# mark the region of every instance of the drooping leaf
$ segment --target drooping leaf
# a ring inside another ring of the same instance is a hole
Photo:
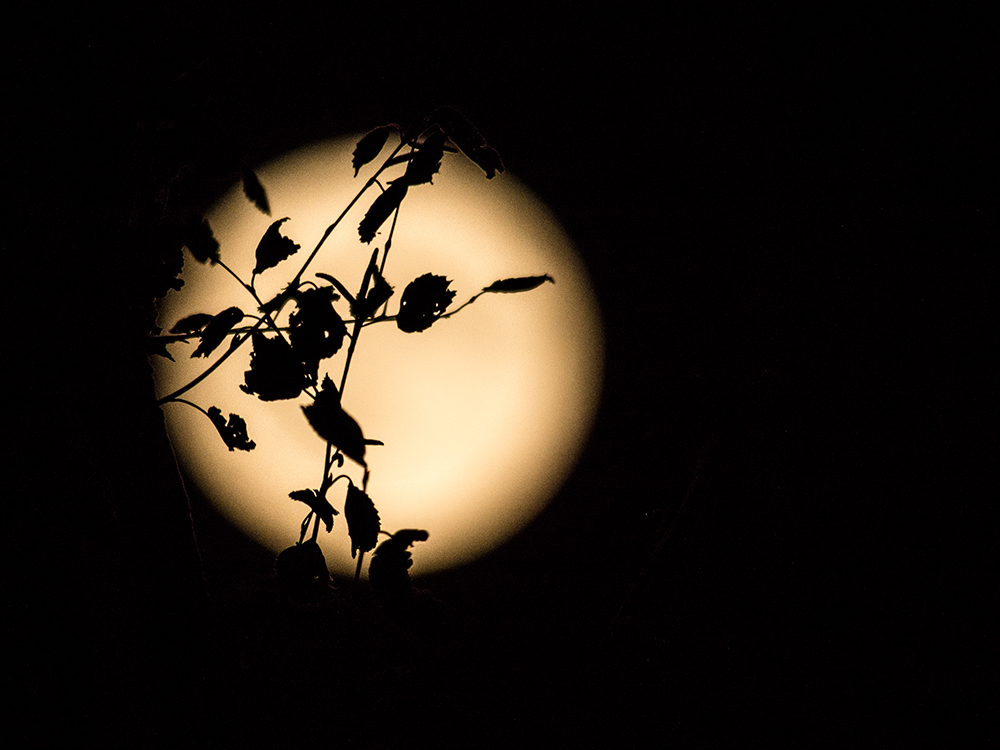
[[[243,170],[242,177],[244,193],[248,199],[252,201],[261,212],[269,216],[271,215],[268,199],[264,188],[256,175],[251,169],[248,168]]]
[[[239,308],[234,306],[226,309],[216,315],[205,325],[200,337],[200,343],[196,350],[192,353],[191,357],[202,357],[207,356],[216,349],[233,327],[243,319],[244,313]]]
[[[380,520],[379,515],[370,497],[362,490],[351,484],[348,488],[344,506],[344,513],[348,526],[348,530],[352,545],[352,558],[356,557],[357,551],[366,552],[375,548],[380,528]]]
[[[540,276],[510,278],[499,280],[484,288],[482,292],[499,293],[515,293],[527,291],[537,288],[547,281],[551,283],[555,283],[553,278],[548,274]]]
[[[284,550],[278,556],[275,563],[275,571],[278,582],[288,594],[298,599],[313,600],[322,595],[329,582],[329,574],[325,559],[319,546],[315,540],[307,540]]]
[[[332,529],[334,521],[333,517],[339,514],[327,500],[312,489],[304,489],[288,493],[291,499],[305,503],[311,508],[324,523],[328,534]]]
[[[210,262],[215,265],[219,260],[219,251],[220,247],[207,220],[203,218],[202,222],[194,222],[183,228],[182,244],[187,247],[195,259],[202,263]]]
[[[479,166],[485,172],[488,179],[492,179],[497,172],[504,172],[504,167],[498,153],[492,147],[488,145],[485,139],[475,126],[458,110],[449,106],[445,106],[434,111],[433,116],[447,135],[467,157]]]
[[[407,286],[402,295],[399,312],[396,317],[396,322],[399,329],[405,332],[419,332],[427,329],[439,317],[443,314],[455,296],[456,292],[448,289],[450,279],[428,273],[414,280]]]
[[[367,319],[373,317],[377,311],[394,293],[394,289],[384,278],[376,268],[373,273],[373,284],[365,296],[364,300],[355,300],[351,305],[351,311],[356,319]]]
[[[256,263],[253,274],[258,275],[264,271],[275,266],[279,263],[297,252],[300,246],[280,233],[280,226],[290,218],[286,217],[272,223],[262,237],[256,249],[255,255]]]
[[[372,589],[383,603],[399,602],[408,592],[411,586],[409,570],[412,566],[412,555],[407,548],[417,541],[426,541],[429,536],[427,530],[409,529],[402,529],[393,534],[391,538],[379,544],[372,558],[369,568],[369,581]]]
[[[251,369],[244,373],[245,383],[239,386],[246,393],[256,395],[263,401],[285,400],[298,397],[303,389],[314,382],[303,364],[287,342],[281,337],[269,337],[257,330],[252,337],[253,352],[251,356]]]
[[[398,131],[398,125],[390,124],[376,128],[365,135],[357,144],[353,154],[352,165],[355,171],[354,176],[356,177],[361,167],[369,163],[377,157],[383,148],[390,133]]]
[[[218,407],[212,406],[206,412],[230,451],[236,450],[251,451],[256,447],[256,443],[248,438],[247,431],[247,426],[244,420],[238,415],[231,413],[227,421]]]
[[[310,424],[319,435],[353,460],[362,465],[366,465],[365,458],[366,444],[382,444],[377,441],[366,440],[358,423],[341,408],[340,395],[336,387],[327,374],[322,384],[322,389],[312,404],[303,407],[303,411]]]
[[[399,206],[407,192],[407,184],[403,181],[395,181],[389,185],[387,189],[378,196],[359,225],[359,235],[362,242],[369,243],[373,240],[380,227]]]
[[[414,185],[432,182],[433,175],[439,171],[444,152],[445,134],[440,128],[436,128],[420,145],[409,161],[403,180],[408,185]]]
[[[314,372],[319,361],[334,355],[339,351],[347,334],[346,326],[333,306],[333,302],[339,298],[331,287],[319,287],[298,292],[295,296],[296,308],[289,317],[290,330],[289,337],[293,349],[300,360]]]
[[[213,315],[205,313],[197,313],[186,317],[177,322],[170,330],[169,332],[173,334],[182,334],[193,333],[202,329],[213,319]]]

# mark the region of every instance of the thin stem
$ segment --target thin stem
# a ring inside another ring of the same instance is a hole
[[[359,581],[361,573],[363,560],[365,553],[362,549],[358,555],[355,577],[355,584]]]

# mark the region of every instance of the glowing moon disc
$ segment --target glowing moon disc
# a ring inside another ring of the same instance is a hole
[[[461,155],[447,155],[434,184],[412,187],[402,204],[384,274],[396,291],[388,306],[393,315],[406,284],[427,272],[448,277],[456,294],[451,310],[499,278],[550,274],[556,282],[519,294],[487,294],[464,310],[420,333],[402,333],[391,321],[363,328],[343,395],[343,407],[361,424],[367,437],[385,442],[368,448],[369,492],[380,514],[382,529],[423,528],[431,537],[414,548],[414,575],[465,563],[503,543],[537,515],[571,470],[593,422],[604,368],[600,316],[583,266],[547,208],[506,172],[491,180]],[[162,407],[178,461],[225,516],[250,536],[276,552],[295,543],[308,507],[287,497],[290,491],[320,486],[325,445],[301,414],[309,398],[265,403],[240,391],[251,353],[247,344],[183,398],[244,417],[257,448],[250,453],[228,451],[206,416],[187,405],[171,403]],[[236,186],[208,215],[224,262],[246,282],[251,278],[256,245],[274,218],[290,217],[280,230],[303,249],[256,279],[257,294],[266,301],[289,282],[325,231],[376,168],[374,164],[354,179],[350,157],[357,139],[340,139],[299,150],[257,171],[270,200],[273,218],[260,214]],[[214,314],[234,305],[251,314],[257,311],[252,297],[223,269],[187,259],[182,291],[169,294],[160,307],[159,323],[166,331],[182,318],[198,312]],[[349,289],[357,289],[373,248],[383,248],[391,220],[369,246],[358,241],[357,226],[379,191],[370,189],[334,231],[302,278],[317,281],[316,271],[337,277]],[[189,381],[222,353],[225,343],[209,360],[189,357],[196,344],[172,344],[173,361],[155,358],[157,394],[166,395]],[[333,573],[354,574],[345,521],[339,516],[330,535],[321,530],[319,541]],[[319,366],[339,384],[347,345]],[[341,511],[347,482],[340,480],[329,493],[330,502]],[[341,470],[361,486],[363,470],[348,459]],[[343,318],[350,317],[345,302],[336,303]]]

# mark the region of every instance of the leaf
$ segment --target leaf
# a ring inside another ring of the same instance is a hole
[[[348,489],[344,507],[344,513],[348,526],[348,531],[352,544],[352,558],[356,557],[357,551],[366,552],[375,548],[380,528],[380,519],[377,511],[370,497],[362,490],[351,484]]]
[[[205,313],[198,313],[186,317],[177,322],[170,330],[169,332],[173,334],[182,334],[193,333],[202,329],[213,319],[213,315]]]
[[[445,134],[440,128],[436,128],[419,147],[408,163],[407,168],[402,179],[407,185],[430,183],[434,174],[439,171],[444,152]]]
[[[359,225],[359,235],[362,242],[371,243],[379,229],[386,220],[399,206],[407,191],[407,184],[403,181],[393,181],[388,188],[377,197]]]
[[[398,131],[398,125],[390,124],[376,128],[365,135],[357,144],[353,154],[352,165],[355,171],[354,176],[356,177],[361,167],[369,163],[377,157],[383,148],[390,133]]]
[[[214,316],[203,329],[200,337],[201,341],[196,350],[192,353],[192,357],[202,357],[207,356],[216,349],[233,327],[243,319],[244,313],[237,307],[230,307]]]
[[[360,425],[341,408],[340,395],[332,381],[327,374],[322,384],[322,389],[312,404],[302,407],[305,415],[310,424],[322,438],[336,447],[351,459],[362,465],[366,465],[365,460],[366,444],[382,444],[377,441],[368,441],[364,438]]]
[[[447,135],[466,156],[484,170],[488,179],[492,179],[497,172],[504,172],[504,167],[497,151],[487,144],[486,140],[471,122],[458,110],[449,106],[445,106],[434,111],[432,116],[441,126]]]
[[[542,276],[522,277],[510,278],[499,280],[482,290],[483,292],[502,293],[514,293],[528,291],[537,288],[547,281],[555,284],[553,277],[546,275]]]
[[[373,317],[377,310],[394,294],[394,290],[376,268],[373,272],[374,284],[361,301],[354,301],[351,305],[351,311],[356,319],[367,319]]]
[[[188,249],[196,260],[202,263],[209,262],[214,264],[219,262],[219,243],[215,238],[208,221],[204,218],[200,223],[196,222],[189,225],[183,230],[182,242]]]
[[[270,338],[258,331],[252,335],[253,352],[251,356],[251,369],[244,373],[245,383],[239,387],[246,393],[256,395],[263,401],[285,400],[298,397],[304,388],[313,384],[314,379],[310,378],[303,364],[286,341],[281,336]]]
[[[300,361],[308,365],[313,372],[319,361],[332,356],[339,351],[348,332],[344,323],[333,306],[333,302],[339,298],[331,287],[319,287],[299,292],[295,295],[296,309],[289,317],[290,330],[289,337],[292,347]]]
[[[238,415],[231,413],[227,421],[218,407],[212,406],[206,412],[230,451],[236,450],[251,451],[256,447],[256,443],[248,438],[246,422]]]
[[[383,602],[400,601],[408,592],[411,586],[409,570],[412,566],[412,555],[407,548],[417,541],[426,541],[429,536],[427,530],[409,529],[402,529],[380,544],[373,555],[369,568],[369,581],[373,591]]]
[[[243,187],[246,197],[253,202],[258,209],[263,213],[270,216],[271,212],[266,192],[256,175],[251,169],[244,169],[242,175]]]
[[[256,265],[252,272],[255,276],[270,268],[275,267],[279,263],[297,252],[300,246],[288,238],[280,235],[280,225],[290,219],[286,217],[272,223],[260,240],[255,252]]]
[[[457,293],[447,288],[451,282],[447,278],[428,273],[416,279],[407,286],[403,293],[396,322],[399,329],[407,333],[425,331],[438,317],[443,314]]]
[[[289,493],[289,497],[294,500],[306,503],[326,525],[326,529],[328,533],[331,531],[334,523],[333,516],[340,515],[327,500],[312,489],[303,489]]]

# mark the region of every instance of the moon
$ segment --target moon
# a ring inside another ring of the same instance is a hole
[[[365,327],[360,335],[342,396],[342,407],[361,424],[366,437],[385,444],[368,446],[369,494],[379,512],[382,530],[427,529],[430,539],[414,546],[414,576],[466,564],[503,544],[536,518],[570,473],[588,437],[598,407],[604,367],[603,332],[599,310],[586,269],[548,207],[507,171],[490,180],[462,154],[447,154],[433,184],[413,186],[402,203],[383,275],[395,290],[388,312],[395,313],[405,285],[427,272],[448,277],[455,294],[452,310],[498,279],[549,274],[555,282],[518,294],[485,294],[472,305],[418,333],[403,333],[391,321]],[[326,446],[301,413],[309,397],[265,403],[239,389],[249,365],[250,346],[244,346],[183,397],[206,410],[212,406],[243,417],[256,450],[229,451],[205,414],[184,403],[162,405],[170,442],[185,474],[231,523],[275,553],[296,543],[308,506],[288,498],[291,491],[320,487]],[[381,162],[377,160],[355,178],[350,157],[358,138],[340,138],[302,148],[256,170],[268,194],[272,217],[261,214],[236,185],[207,214],[225,264],[245,281],[250,281],[257,243],[275,218],[289,217],[280,230],[302,249],[256,279],[257,294],[266,301],[288,283],[325,232]],[[166,332],[179,320],[194,313],[215,314],[231,306],[256,313],[256,302],[223,267],[200,263],[186,254],[182,290],[170,292],[159,304],[158,323]],[[373,186],[344,217],[302,278],[316,281],[316,271],[337,277],[349,289],[357,289],[374,247],[384,248],[391,219],[369,246],[360,242],[356,228],[379,191]],[[208,359],[190,357],[197,343],[171,343],[172,360],[153,357],[156,392],[160,398],[190,381],[223,353],[225,343]],[[354,575],[346,522],[339,515],[330,534],[321,529],[319,540],[332,574]],[[320,365],[320,379],[326,371],[339,384],[347,345]],[[329,501],[342,512],[347,483],[341,480],[328,492]],[[348,459],[342,469],[360,487],[364,470]],[[335,303],[344,319],[350,317],[343,300]]]

